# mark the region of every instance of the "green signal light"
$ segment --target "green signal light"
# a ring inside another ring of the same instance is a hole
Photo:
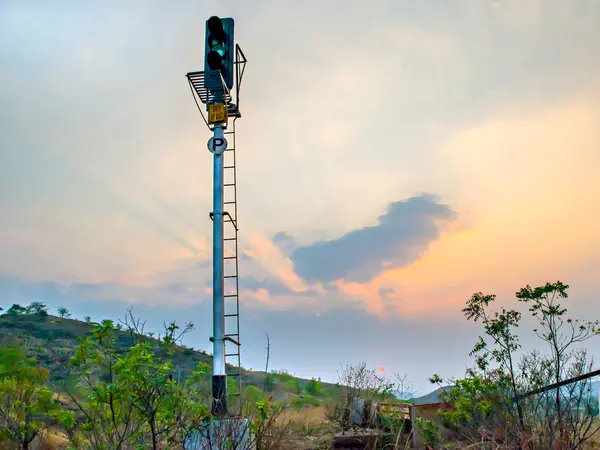
[[[222,58],[226,53],[226,49],[223,43],[221,42],[214,42],[214,40],[211,46],[211,51],[217,52]]]
[[[235,52],[234,38],[233,34],[234,30],[234,22],[232,18],[226,18],[222,19],[216,16],[212,16],[206,22],[205,47],[205,70],[219,70],[227,87],[231,89],[233,85]]]

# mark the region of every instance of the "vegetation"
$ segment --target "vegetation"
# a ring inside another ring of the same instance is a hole
[[[475,362],[462,379],[446,380],[435,374],[430,381],[440,386],[439,396],[446,405],[432,417],[409,419],[410,387],[404,375],[391,380],[362,363],[341,367],[336,384],[323,383],[320,379],[301,380],[284,371],[254,372],[243,370],[242,416],[247,419],[236,432],[246,435],[261,450],[292,448],[330,448],[335,432],[352,435],[353,430],[370,428],[370,448],[377,449],[410,448],[412,439],[418,436],[426,448],[561,449],[587,449],[599,427],[597,398],[592,398],[590,378],[561,382],[592,371],[593,362],[582,344],[600,333],[598,321],[569,319],[563,303],[567,298],[568,285],[556,282],[533,288],[528,285],[516,293],[517,300],[539,324],[533,331],[547,351],[538,350],[523,355],[521,341],[522,312],[502,307],[495,309],[495,295],[474,293],[463,310],[466,319],[482,325],[483,332],[470,352]],[[38,449],[33,444],[55,429],[65,438],[62,448],[111,450],[185,448],[185,443],[208,435],[207,430],[214,425],[210,413],[211,357],[179,344],[194,325],[169,323],[158,336],[144,332],[144,324],[130,313],[118,324],[106,319],[96,324],[87,316],[84,322],[70,319],[69,311],[60,307],[59,317],[49,315],[45,304],[36,302],[24,307],[14,303],[0,318],[0,448]],[[212,437],[230,449],[236,448],[231,429],[217,429]],[[229,377],[229,395],[237,394],[238,384]],[[553,383],[562,383],[560,388],[539,390]]]
[[[19,347],[14,345],[8,345],[0,348],[0,426],[0,441],[11,441],[17,443],[20,449],[28,449],[30,444],[45,427],[55,421],[58,415],[59,409],[53,400],[53,393],[46,385],[49,375],[47,370],[35,367],[34,360],[27,358]]]
[[[131,312],[118,325],[108,319],[95,324],[89,317],[83,322],[69,319],[69,312],[63,308],[58,312],[60,317],[49,315],[44,304],[35,303],[26,307],[14,304],[0,319],[0,448],[38,449],[36,442],[50,430],[59,430],[72,449],[134,449],[183,448],[185,442],[204,434],[210,424],[211,359],[209,355],[178,345],[182,337],[194,327],[190,323],[181,329],[174,323],[169,323],[157,338],[144,331],[144,324],[134,318]],[[285,448],[291,427],[278,419],[290,405],[301,410],[305,403],[317,406],[327,398],[327,390],[336,388],[316,380],[301,380],[285,372],[255,373],[244,370],[244,416],[249,418],[249,430],[261,449]],[[237,393],[237,383],[229,378],[229,395]],[[265,379],[272,381],[264,394],[261,388]],[[318,395],[306,395],[307,388]]]
[[[356,405],[359,400],[365,403],[363,408],[370,409],[373,402],[377,401],[394,399],[394,384],[388,381],[373,369],[368,369],[366,363],[362,362],[356,365],[349,365],[343,366],[338,374],[338,384],[339,388],[337,400],[331,404],[329,411],[329,416],[331,420],[339,424],[343,431],[352,427],[355,422],[354,415],[357,407]]]
[[[565,449],[579,449],[589,442],[600,427],[597,418],[597,398],[591,397],[591,383],[589,378],[570,383],[562,387],[537,394],[526,395],[540,388],[585,374],[592,370],[593,361],[579,344],[599,334],[598,321],[567,319],[567,309],[560,302],[568,298],[568,286],[559,281],[534,288],[527,286],[516,293],[518,301],[528,306],[529,310],[540,326],[532,331],[550,351],[545,354],[538,351],[517,356],[521,347],[517,332],[522,316],[520,312],[503,308],[495,312],[491,309],[497,297],[480,293],[473,294],[463,311],[467,319],[483,324],[484,334],[475,345],[471,353],[475,358],[475,366],[468,370],[465,379],[452,380],[453,390],[443,389],[440,397],[451,405],[453,409],[439,412],[444,424],[460,433],[462,439],[474,443],[488,443],[496,448]],[[441,386],[443,379],[435,374],[430,381]]]
[[[71,315],[67,308],[61,307],[60,306],[57,310],[59,317],[63,318],[67,318],[71,316]]]

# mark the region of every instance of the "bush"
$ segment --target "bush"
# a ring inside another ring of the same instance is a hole
[[[244,402],[248,405],[255,405],[258,401],[262,399],[262,392],[258,387],[251,385],[245,387],[243,394]]]
[[[320,404],[320,400],[310,395],[304,395],[299,397],[295,398],[291,401],[291,406],[294,408],[299,409],[308,406],[319,406]]]
[[[320,394],[321,390],[321,383],[313,378],[307,383],[306,387],[306,391],[311,395],[315,396]]]

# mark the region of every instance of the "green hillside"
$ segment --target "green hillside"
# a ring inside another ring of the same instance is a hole
[[[35,359],[37,365],[48,370],[50,374],[50,381],[55,384],[65,381],[71,370],[70,360],[74,355],[81,339],[87,337],[98,324],[92,320],[88,322],[36,312],[30,308],[30,311],[22,310],[15,314],[6,312],[0,316],[0,344],[17,343],[24,351],[27,356]],[[270,373],[250,371],[242,368],[242,387],[255,386],[278,400],[288,400],[297,404],[319,404],[326,396],[336,394],[336,385],[297,378],[286,373],[274,371]],[[190,376],[199,365],[212,366],[212,356],[203,351],[198,351],[178,344],[170,358],[176,368],[176,376],[183,381]],[[157,339],[149,335],[140,335],[124,330],[119,324],[115,324],[114,332],[116,339],[117,353],[124,354],[138,342],[158,343]],[[237,368],[227,365],[228,374],[237,373]]]
[[[102,448],[106,449],[163,448],[181,448],[192,435],[203,430],[210,419],[212,356],[178,344],[190,328],[168,323],[159,335],[144,333],[142,324],[132,317],[119,325],[107,319],[96,322],[88,317],[83,321],[68,318],[69,312],[59,307],[60,317],[48,314],[44,304],[35,302],[25,308],[15,304],[0,316],[0,448],[49,449]],[[265,449],[287,448],[278,444],[266,445],[264,440],[281,439],[301,440],[306,427],[301,430],[292,425],[293,413],[300,413],[299,420],[306,422],[314,410],[317,418],[311,432],[330,440],[330,426],[326,424],[323,405],[339,395],[339,387],[316,380],[299,379],[283,372],[255,372],[242,369],[242,392],[235,377],[228,377],[228,400],[230,412],[249,417],[255,437]],[[44,446],[54,437],[63,443]],[[227,366],[228,374],[236,373],[238,368]]]
[[[0,317],[0,344],[17,341],[30,357],[34,357],[38,363],[50,371],[52,381],[60,381],[64,379],[69,365],[70,358],[74,356],[75,350],[78,345],[78,339],[84,338],[90,334],[95,324],[67,318],[62,318],[51,315],[29,314],[10,315],[6,314]],[[185,376],[189,376],[195,367],[200,363],[208,363],[213,360],[209,355],[179,346],[174,357],[178,362],[178,367]],[[119,351],[123,353],[141,338],[126,331],[116,330],[117,344]],[[150,341],[153,339],[145,336],[140,339]]]

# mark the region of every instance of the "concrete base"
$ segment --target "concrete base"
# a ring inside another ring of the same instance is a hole
[[[250,430],[250,420],[241,418],[214,418],[207,429],[193,435],[184,446],[185,450],[255,450],[256,446]]]

